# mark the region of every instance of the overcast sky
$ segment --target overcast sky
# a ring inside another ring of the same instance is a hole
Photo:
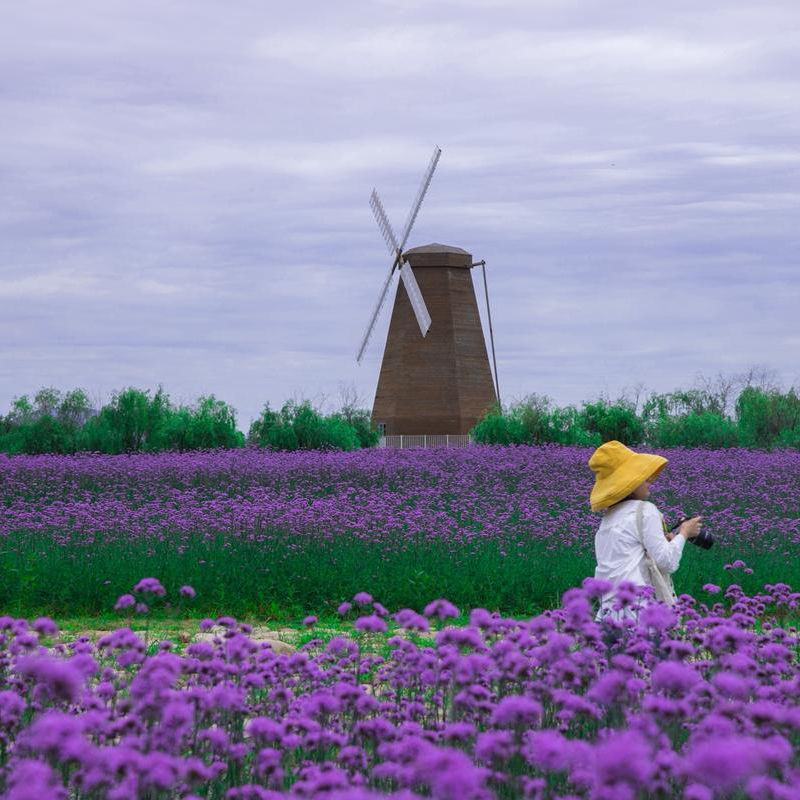
[[[234,405],[243,428],[263,407],[295,396],[336,406],[341,387],[356,386],[364,405],[371,406],[389,319],[390,305],[360,367],[355,353],[388,266],[388,256],[368,205],[370,190],[376,186],[397,229],[403,222],[435,143],[444,151],[408,246],[436,241],[459,246],[486,260],[503,400],[536,391],[573,404],[641,382],[655,391],[690,385],[698,374],[735,373],[757,363],[773,368],[784,385],[800,385],[800,147],[800,3],[786,2],[604,2],[557,0],[385,0],[381,2],[24,2],[6,8],[0,39],[0,414],[16,396],[45,386],[82,387],[98,399],[126,386],[164,387],[178,403],[210,392]]]

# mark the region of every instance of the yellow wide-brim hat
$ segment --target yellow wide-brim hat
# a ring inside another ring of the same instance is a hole
[[[668,463],[666,458],[653,454],[636,453],[617,440],[612,440],[598,447],[589,460],[588,465],[595,474],[596,478],[590,497],[591,511],[599,511],[609,507],[622,500],[644,482],[655,479]]]

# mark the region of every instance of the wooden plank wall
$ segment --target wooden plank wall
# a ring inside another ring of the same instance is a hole
[[[431,326],[427,336],[423,339],[402,281],[398,283],[373,409],[373,422],[386,424],[385,435],[410,434],[466,434],[497,400],[471,274],[469,266],[416,266],[410,256],[409,260],[431,316]],[[471,264],[471,254],[464,261]]]

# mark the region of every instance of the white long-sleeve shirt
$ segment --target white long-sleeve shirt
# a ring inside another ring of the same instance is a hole
[[[645,548],[662,571],[666,573],[674,573],[678,568],[686,540],[684,536],[678,534],[669,542],[665,536],[662,515],[654,504],[648,501],[626,500],[617,504],[605,512],[595,538],[596,563],[595,578],[609,581],[616,587],[625,580],[638,585],[652,585],[645,561]],[[636,508],[641,503],[643,508],[641,540],[637,531],[636,520]],[[615,597],[613,591],[603,596],[601,603],[605,609]]]

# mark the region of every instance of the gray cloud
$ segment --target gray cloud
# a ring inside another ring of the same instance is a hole
[[[463,246],[488,263],[501,385],[505,398],[536,390],[571,403],[639,383],[661,390],[692,382],[697,373],[737,372],[757,362],[773,365],[786,383],[800,382],[796,309],[800,301],[797,266],[800,159],[796,105],[800,76],[795,44],[800,14],[796,3],[610,3],[477,0],[430,3],[386,0],[369,4],[158,4],[38,2],[18,7],[0,32],[0,308],[0,406],[43,385],[82,386],[99,396],[126,385],[165,386],[177,400],[213,392],[235,405],[245,426],[267,399],[274,405],[291,395],[334,400],[341,384],[355,383],[366,403],[371,402],[389,315],[385,313],[364,363],[357,367],[354,354],[388,264],[366,200],[375,185],[396,227],[402,222],[434,142],[443,146],[443,158],[409,244],[443,241]]]

